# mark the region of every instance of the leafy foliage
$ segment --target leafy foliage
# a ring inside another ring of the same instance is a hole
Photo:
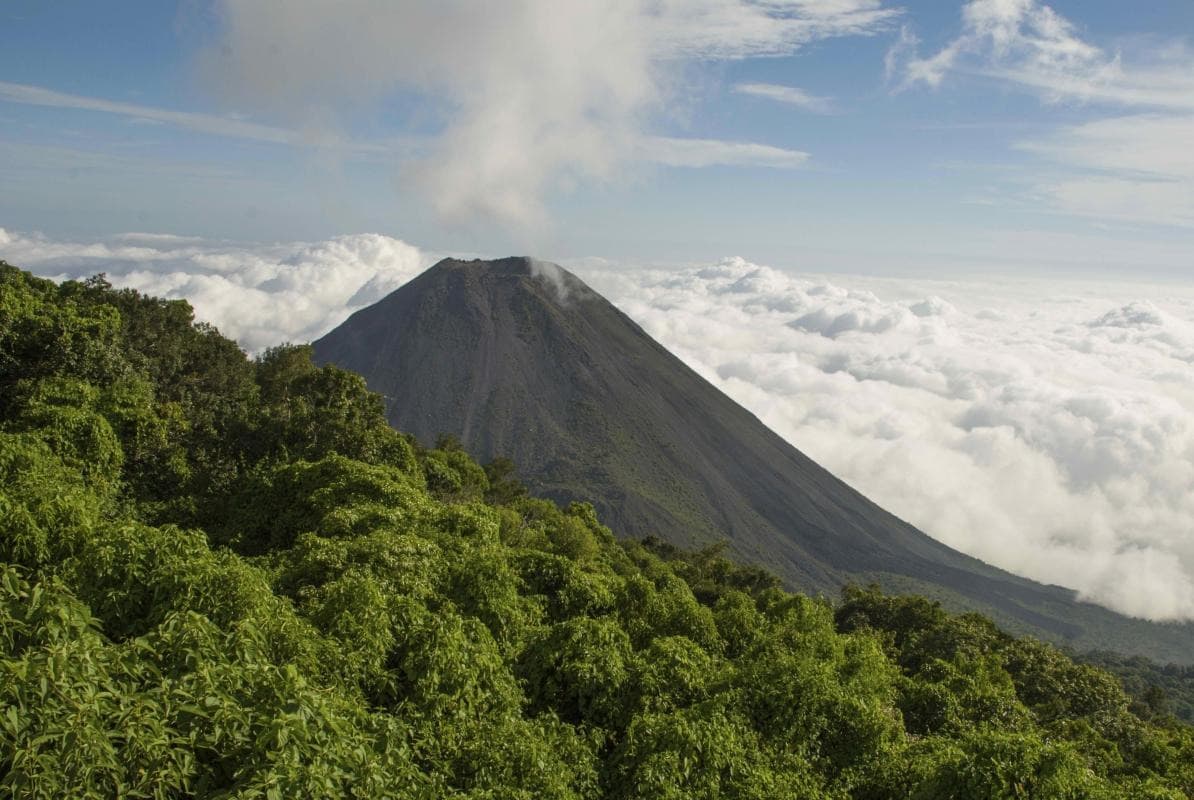
[[[112,289],[100,280],[54,286],[3,264],[0,276],[0,791],[18,797],[756,798],[1174,798],[1194,796],[1194,735],[1154,705],[1143,711],[1109,674],[1031,639],[1014,639],[977,615],[952,616],[930,601],[850,588],[839,605],[786,592],[764,571],[733,565],[715,548],[684,554],[655,541],[618,543],[586,503],[564,507],[528,496],[506,461],[480,467],[449,439],[428,450],[385,426],[380,402],[353,374],[312,366],[307,348],[284,346],[251,361],[211,328],[193,323],[189,307]]]
[[[1174,664],[1161,665],[1139,656],[1124,656],[1110,651],[1097,651],[1082,654],[1078,660],[1106,670],[1117,676],[1132,699],[1132,711],[1145,719],[1163,718],[1170,714],[1187,723],[1194,724],[1194,666],[1185,666]]]

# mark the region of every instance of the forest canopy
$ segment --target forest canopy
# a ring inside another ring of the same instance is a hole
[[[427,448],[387,426],[381,401],[357,375],[311,362],[309,347],[284,345],[253,359],[195,316],[187,304],[114,289],[101,278],[55,285],[0,262],[0,785],[15,797],[760,798],[1194,798],[1194,733],[1157,702],[1130,698],[1114,676],[1034,640],[1012,638],[980,615],[950,615],[930,600],[850,587],[838,603],[787,592],[765,571],[732,563],[717,550],[682,553],[656,541],[619,541],[583,502],[564,507],[529,495],[506,460],[480,466],[449,438]]]

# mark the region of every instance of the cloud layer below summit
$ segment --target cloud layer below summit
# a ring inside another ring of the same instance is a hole
[[[1083,597],[1122,612],[1158,620],[1194,618],[1194,367],[1194,289],[1173,285],[1084,281],[971,279],[943,281],[802,276],[732,259],[697,267],[655,271],[586,261],[573,270],[645,327],[648,332],[795,445],[876,501],[951,546],[1024,576],[1077,589]],[[54,278],[81,277],[104,270],[115,284],[191,301],[200,316],[254,351],[281,341],[309,341],[402,284],[435,261],[436,256],[384,235],[345,236],[323,242],[254,246],[138,234],[74,244],[0,230],[0,257]]]
[[[834,276],[829,280],[804,278],[734,259],[703,268],[653,274],[608,272],[584,275],[655,337],[793,444],[889,510],[963,552],[1027,577],[1076,589],[1082,597],[1127,614],[1160,620],[1194,618],[1194,416],[1194,289],[1123,283],[970,280],[915,281]]]

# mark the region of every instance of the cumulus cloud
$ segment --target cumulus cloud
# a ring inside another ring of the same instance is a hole
[[[573,269],[681,358],[803,451],[885,507],[949,545],[1018,574],[1077,589],[1082,597],[1122,612],[1154,619],[1194,619],[1194,320],[1194,289],[1160,284],[972,278],[944,281],[800,276],[735,259],[681,270],[645,270],[593,261]],[[346,236],[323,242],[253,246],[133,233],[96,242],[62,242],[0,230],[0,257],[52,277],[80,277],[104,270],[116,284],[191,301],[200,315],[254,351],[278,342],[311,340],[405,282],[436,257],[385,235]]]
[[[406,123],[430,143],[408,167],[405,178],[422,187],[436,208],[449,219],[488,217],[523,227],[542,223],[544,194],[573,181],[615,177],[627,162],[646,157],[674,167],[746,162],[787,167],[802,160],[804,154],[747,143],[675,142],[651,137],[653,125],[681,91],[683,70],[697,62],[793,53],[806,43],[829,37],[872,34],[887,25],[898,13],[875,0],[619,0],[597,3],[580,0],[523,0],[517,3],[483,3],[443,0],[394,3],[387,0],[353,0],[332,4],[316,0],[220,0],[223,34],[201,59],[202,73],[234,107],[277,118],[333,121],[347,110],[418,108]]]
[[[888,76],[900,91],[918,85],[940,88],[950,75],[977,76],[1037,94],[1045,102],[1115,109],[1113,116],[1062,127],[1043,139],[1022,142],[1019,146],[1054,161],[1053,174],[1036,185],[1037,194],[1059,210],[1082,216],[1189,227],[1194,224],[1194,173],[1188,143],[1194,136],[1194,55],[1184,40],[1161,41],[1154,38],[1136,45],[1131,51],[1111,51],[1085,40],[1076,24],[1037,0],[971,0],[962,8],[962,33],[933,55],[920,56],[917,36],[906,26],[886,57]]]

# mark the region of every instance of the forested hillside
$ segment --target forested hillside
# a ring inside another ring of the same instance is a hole
[[[1194,724],[1194,667],[1171,664],[1161,665],[1141,657],[1123,655],[1107,651],[1096,651],[1080,654],[1081,661],[1106,669],[1117,675],[1134,701],[1134,712],[1142,717],[1172,715],[1187,723]]]
[[[714,549],[688,554],[654,542],[618,542],[587,505],[560,506],[527,495],[505,460],[480,467],[450,440],[427,450],[387,426],[381,402],[353,373],[312,365],[308,347],[279,347],[253,361],[210,327],[194,324],[189,306],[114,290],[101,280],[56,285],[0,263],[0,787],[15,797],[731,798],[1194,798],[1194,732],[1163,713],[1133,706],[1114,677],[1036,641],[1009,637],[980,615],[949,616],[932,602],[851,588],[838,605],[786,592],[764,571],[736,566]]]

